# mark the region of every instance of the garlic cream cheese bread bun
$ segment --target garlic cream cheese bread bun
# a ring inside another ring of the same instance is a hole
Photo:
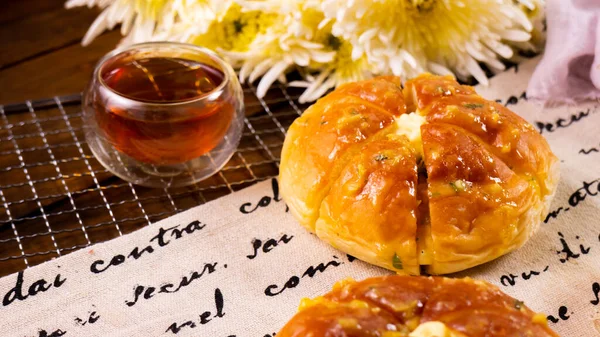
[[[402,89],[399,78],[389,76],[343,85],[311,106],[290,127],[283,146],[279,181],[282,195],[291,212],[302,225],[329,244],[364,261],[405,274],[420,274],[421,269],[432,274],[452,273],[487,262],[522,246],[535,231],[546,213],[558,181],[558,161],[544,138],[526,121],[500,104],[483,99],[471,87],[460,85],[452,78],[425,74],[407,82]]]
[[[526,307],[524,303],[505,294],[496,287],[485,282],[468,279],[453,279],[440,277],[406,276],[395,275],[368,279],[360,282],[343,281],[335,285],[333,291],[321,297],[302,300],[298,313],[277,333],[277,337],[365,337],[370,336],[393,337],[513,337],[529,336],[534,337],[559,337],[547,326],[546,315],[536,313]]]

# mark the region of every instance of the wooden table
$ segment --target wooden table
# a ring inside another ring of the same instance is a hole
[[[82,92],[98,59],[116,46],[121,37],[118,31],[107,32],[100,36],[89,47],[82,47],[80,41],[95,18],[100,12],[97,8],[91,9],[85,7],[68,10],[64,8],[65,0],[2,0],[0,4],[0,73],[0,104],[19,102],[29,99],[46,98],[61,95]]]
[[[153,189],[130,185],[108,172],[92,155],[85,141],[79,94],[63,97],[83,90],[98,59],[116,46],[121,38],[119,31],[106,32],[86,48],[79,43],[99,11],[87,8],[63,9],[63,0],[0,0],[0,34],[2,41],[0,54],[0,277],[7,275],[72,252],[134,231],[159,220],[277,175],[281,148],[287,127],[308,105],[298,104],[299,89],[273,86],[262,101],[255,97],[255,87],[245,87],[244,96],[247,119],[238,151],[220,172],[192,186],[163,189]]]

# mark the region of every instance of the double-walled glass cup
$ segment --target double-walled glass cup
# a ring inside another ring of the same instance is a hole
[[[104,167],[124,180],[140,185],[154,187],[167,187],[184,186],[200,181],[220,170],[232,156],[239,143],[243,127],[244,110],[242,89],[232,68],[210,50],[193,45],[165,42],[139,44],[116,50],[108,54],[98,62],[83,98],[85,135],[90,149]]]

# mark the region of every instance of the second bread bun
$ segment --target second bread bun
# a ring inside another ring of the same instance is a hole
[[[370,336],[393,337],[502,337],[530,336],[535,337],[559,337],[548,327],[545,315],[536,313],[526,307],[524,303],[505,294],[496,287],[488,283],[467,278],[463,279],[454,279],[439,277],[416,277],[396,275],[372,278],[357,282],[350,280],[339,282],[332,291],[320,297],[303,300],[298,313],[277,333],[277,337],[299,337],[303,336],[322,337],[365,337]]]

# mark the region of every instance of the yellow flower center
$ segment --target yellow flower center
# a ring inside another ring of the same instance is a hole
[[[364,57],[360,59],[356,60],[352,60],[352,45],[348,42],[341,39],[334,40],[334,45],[329,47],[337,46],[337,52],[332,64],[333,68],[335,69],[337,74],[342,78],[351,78],[359,71],[364,67],[365,63]]]
[[[419,12],[427,12],[433,9],[433,8],[436,4],[437,0],[408,0],[407,3],[407,7],[411,8],[411,7]]]
[[[240,52],[247,51],[250,45],[257,35],[265,32],[267,28],[273,24],[276,14],[271,14],[258,11],[242,11],[242,7],[234,3],[227,11],[220,20],[213,22],[205,34],[192,38],[192,42],[214,50],[218,48],[229,51],[235,51]]]

